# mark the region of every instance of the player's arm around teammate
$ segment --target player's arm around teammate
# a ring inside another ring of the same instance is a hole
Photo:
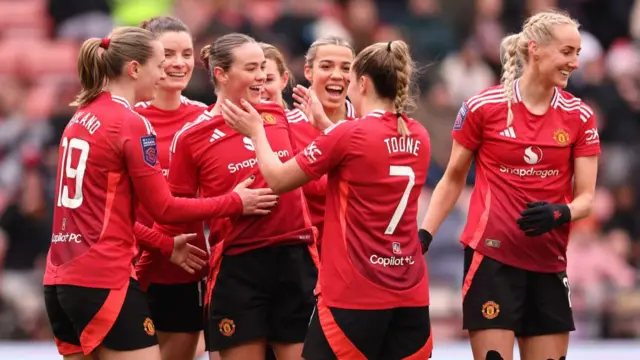
[[[416,216],[418,199],[429,163],[430,143],[426,129],[404,114],[411,98],[410,86],[413,67],[408,46],[402,41],[372,44],[357,55],[350,72],[349,95],[358,113],[368,114],[354,121],[343,121],[331,126],[292,160],[283,162],[275,156],[262,127],[260,116],[246,101],[240,107],[228,102],[223,104],[223,115],[229,124],[251,138],[255,146],[260,170],[275,193],[285,192],[328,173],[327,198],[325,221],[326,242],[322,249],[324,261],[320,269],[317,306],[310,323],[302,356],[308,360],[351,359],[428,359],[433,346],[430,332],[428,286],[426,267],[417,238]]]
[[[258,195],[242,196],[232,194],[224,197],[203,199],[181,199],[172,197],[157,163],[155,138],[150,123],[133,111],[131,104],[154,99],[157,84],[163,79],[164,48],[153,33],[140,28],[122,27],[114,30],[108,38],[86,40],[80,50],[78,66],[82,89],[73,105],[80,107],[66,127],[61,140],[52,241],[44,277],[46,307],[60,353],[66,359],[88,359],[91,354],[105,360],[161,359],[146,299],[132,273],[134,238],[134,221],[131,210],[135,208],[137,198],[153,209],[152,216],[171,222],[192,221],[218,215],[241,214],[247,199],[253,204],[258,200]]]
[[[577,23],[565,14],[554,12],[542,12],[526,20],[520,33],[507,37],[503,42],[503,85],[488,89],[466,101],[460,110],[452,133],[454,140],[450,161],[443,177],[434,190],[427,213],[421,227],[424,240],[434,234],[460,195],[472,158],[476,159],[477,175],[467,222],[461,241],[465,246],[465,280],[463,286],[463,325],[469,332],[474,359],[479,360],[495,356],[513,360],[513,344],[517,337],[522,360],[563,359],[567,356],[569,332],[574,330],[569,285],[566,275],[566,248],[569,236],[569,222],[585,218],[591,210],[596,181],[599,140],[593,111],[579,99],[563,91],[571,72],[577,68],[581,41]]]
[[[314,305],[313,289],[317,281],[316,251],[313,247],[312,227],[302,192],[296,190],[281,194],[267,216],[229,216],[229,227],[221,241],[213,246],[205,305],[206,311],[205,338],[208,352],[218,351],[223,359],[260,359],[264,356],[267,343],[272,346],[280,359],[299,359],[306,330]],[[286,160],[294,156],[286,114],[280,104],[261,101],[262,87],[265,81],[264,69],[266,61],[263,50],[255,40],[243,34],[233,33],[221,37],[201,50],[201,59],[209,73],[218,98],[196,121],[186,126],[176,136],[172,147],[169,180],[173,190],[182,192],[197,188],[201,197],[229,191],[248,176],[255,176],[254,186],[267,186],[257,167],[255,148],[250,139],[228,126],[220,113],[221,104],[227,100],[239,104],[242,99],[256,105],[265,121],[263,125],[278,156]],[[292,218],[291,213],[301,215]]]

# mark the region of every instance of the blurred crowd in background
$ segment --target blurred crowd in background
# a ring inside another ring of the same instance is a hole
[[[451,144],[450,129],[463,100],[500,81],[499,43],[504,35],[518,31],[523,20],[532,13],[553,7],[566,10],[582,24],[582,47],[579,70],[572,75],[569,91],[589,103],[596,113],[603,150],[593,216],[575,224],[568,251],[568,272],[578,338],[640,338],[640,222],[640,162],[636,155],[640,150],[640,1],[634,0],[48,0],[0,0],[0,339],[51,339],[41,293],[43,265],[49,245],[59,138],[74,109],[67,106],[78,90],[76,59],[79,46],[85,38],[106,36],[115,25],[136,25],[148,17],[165,14],[177,16],[192,29],[197,54],[202,46],[229,32],[242,32],[277,46],[285,55],[297,81],[306,84],[302,74],[304,52],[316,38],[336,34],[349,39],[357,51],[374,42],[403,39],[410,44],[416,61],[421,65],[419,108],[413,115],[429,130],[432,141],[432,164],[421,201],[421,217],[429,201],[430,194],[447,164]],[[464,223],[475,174],[469,173],[468,188],[436,236],[427,257],[430,270],[433,326],[439,342],[465,337],[461,329],[461,288],[463,255],[458,239]],[[208,103],[215,101],[208,74],[198,65],[185,96]]]

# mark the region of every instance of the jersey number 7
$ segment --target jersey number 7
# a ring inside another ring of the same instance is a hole
[[[396,208],[390,222],[386,228],[385,235],[392,235],[394,232],[406,209],[411,191],[415,183],[415,174],[412,168],[408,166],[390,166],[389,176],[403,176],[408,177],[407,185],[401,198],[399,203]]]
[[[76,138],[69,140],[65,137],[62,141],[63,154],[61,160],[60,169],[59,190],[57,202],[57,206],[67,207],[65,208],[75,209],[81,206],[83,202],[83,195],[82,186],[88,157],[90,148],[90,144],[84,140]],[[69,186],[65,185],[65,179],[71,179],[75,180],[75,188],[73,193],[73,197],[70,197],[70,191]],[[77,165],[74,168],[71,163],[72,157],[74,150],[81,151]]]

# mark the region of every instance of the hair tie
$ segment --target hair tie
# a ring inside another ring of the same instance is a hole
[[[108,38],[102,38],[101,40],[100,47],[106,50],[109,47],[110,43],[110,39]]]
[[[390,41],[388,42],[387,51],[390,52],[392,51],[391,47],[392,41]]]
[[[397,113],[396,111],[396,115],[398,118],[402,118],[404,119],[401,112],[399,110]]]

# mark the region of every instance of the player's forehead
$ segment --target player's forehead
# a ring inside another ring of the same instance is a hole
[[[232,50],[234,64],[241,67],[254,66],[261,66],[265,61],[265,57],[263,51],[257,43],[250,42],[241,45],[237,47]]]
[[[551,30],[553,35],[553,43],[557,46],[565,47],[569,47],[575,50],[580,50],[581,46],[581,37],[580,33],[578,29],[575,25],[571,24],[558,24],[553,26]]]
[[[316,58],[316,62],[319,64],[334,65],[350,65],[353,60],[353,55],[352,51],[348,47],[330,44],[326,44],[318,47]]]

